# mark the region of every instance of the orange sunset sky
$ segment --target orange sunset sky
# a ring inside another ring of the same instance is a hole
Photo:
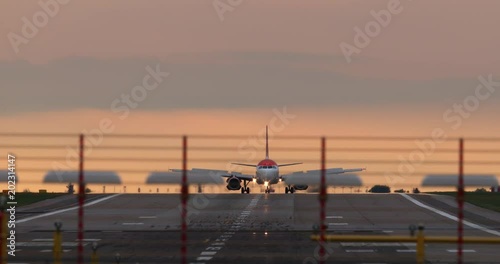
[[[244,135],[242,139],[190,140],[190,146],[229,147],[235,150],[192,152],[190,157],[201,160],[188,166],[227,169],[228,162],[256,162],[265,156],[262,144],[243,151],[239,146],[259,135],[264,127],[273,122],[285,108],[290,117],[274,135],[339,136],[403,136],[430,137],[435,129],[441,129],[447,137],[498,137],[500,108],[500,35],[498,31],[500,2],[494,0],[470,1],[393,0],[349,1],[268,1],[186,0],[160,1],[29,0],[0,2],[0,145],[1,156],[13,151],[18,157],[19,188],[64,190],[64,186],[39,185],[45,169],[51,169],[57,160],[36,161],[32,157],[66,157],[68,149],[45,150],[14,147],[20,145],[60,145],[75,146],[78,138],[20,138],[3,135],[10,133],[92,133],[105,120],[112,128],[98,146],[137,145],[179,146],[179,140],[125,139],[112,138],[111,134]],[[417,186],[421,175],[433,172],[455,173],[458,169],[455,164],[441,166],[426,162],[438,160],[457,161],[457,153],[430,153],[422,164],[417,164],[413,175],[403,174],[401,182],[389,182],[383,173],[398,171],[399,156],[408,157],[411,149],[418,149],[416,142],[336,141],[330,140],[329,167],[368,167],[364,187],[379,183],[405,188]],[[131,192],[140,186],[146,191],[157,186],[142,187],[147,171],[179,168],[180,162],[89,162],[86,168],[145,172],[120,173]],[[271,157],[279,163],[304,159],[305,165],[286,169],[317,169],[319,152],[294,152],[279,149],[297,146],[314,148],[320,146],[318,141],[271,140]],[[495,150],[487,154],[465,153],[468,161],[488,161],[487,165],[466,166],[466,173],[500,174],[500,140],[487,142],[466,142],[466,148]],[[99,151],[97,145],[90,157],[117,157],[151,159],[180,157],[180,151],[163,152],[133,151]],[[335,152],[334,147],[371,148],[402,148],[407,150],[391,153]],[[376,23],[380,30],[365,39],[365,45],[356,45],[358,31]],[[445,149],[458,147],[455,140],[436,145]],[[355,47],[358,51],[346,56],[343,45]],[[380,14],[390,14],[385,26],[380,24]],[[378,164],[369,160],[387,160],[395,163]],[[200,161],[209,158],[221,159],[216,162]],[[399,11],[390,13],[391,6]],[[101,186],[93,186],[98,193]]]

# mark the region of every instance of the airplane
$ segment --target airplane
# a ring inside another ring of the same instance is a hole
[[[254,167],[256,170],[255,176],[236,173],[223,174],[219,176],[227,178],[226,181],[227,185],[226,188],[231,191],[241,190],[242,195],[245,193],[250,194],[250,189],[247,183],[252,182],[266,186],[265,193],[269,193],[273,192],[271,185],[276,184],[280,182],[285,181],[288,176],[296,174],[305,177],[318,174],[320,171],[318,170],[302,172],[302,171],[284,175],[280,175],[279,171],[280,167],[292,166],[301,164],[303,163],[298,163],[278,164],[273,160],[269,158],[268,129],[266,125],[266,154],[265,159],[261,160],[258,164],[232,163],[232,164],[241,166]],[[326,174],[339,174],[349,172],[354,172],[367,170],[363,168],[347,169],[337,168],[326,169]],[[293,193],[297,190],[307,190],[308,185],[302,184],[299,185],[289,184],[285,187],[285,193]]]
[[[299,171],[284,175],[280,175],[279,171],[280,167],[292,166],[302,164],[298,163],[278,164],[269,157],[269,145],[268,128],[266,125],[266,157],[257,164],[235,163],[231,164],[256,168],[255,175],[243,174],[239,172],[231,172],[220,170],[194,168],[188,172],[189,183],[197,183],[201,190],[201,184],[216,183],[223,183],[222,179],[226,179],[226,188],[231,191],[236,191],[240,190],[242,194],[251,192],[248,183],[252,182],[265,186],[265,193],[270,193],[275,191],[271,186],[280,182],[285,182],[287,186],[285,188],[285,193],[293,193],[297,190],[303,191],[308,189],[308,184],[315,184],[319,182],[319,178],[322,170]],[[358,176],[352,175],[339,175],[335,178],[330,177],[331,175],[362,171],[367,170],[363,168],[347,169],[339,168],[326,168],[327,182],[331,183],[332,181],[337,185],[352,186],[361,184]],[[171,169],[167,172],[152,172],[148,178],[147,184],[168,183],[178,183],[182,176],[182,170],[178,169]]]

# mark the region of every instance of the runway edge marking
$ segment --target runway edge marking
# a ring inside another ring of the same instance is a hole
[[[36,219],[61,213],[73,210],[78,209],[78,206],[68,208],[59,210],[47,213],[18,220],[17,219],[17,223],[22,223],[30,221]],[[99,199],[93,201],[85,204],[84,207],[85,207],[97,204],[104,201],[114,198],[122,194],[121,193],[112,195]]]
[[[401,195],[405,198],[418,206],[429,210],[454,221],[458,222],[458,218],[452,215],[427,205],[405,194],[399,194]],[[486,228],[486,227],[476,224],[473,223],[466,220],[463,220],[463,224],[467,225],[468,226],[488,233],[493,235],[500,236],[500,232]]]

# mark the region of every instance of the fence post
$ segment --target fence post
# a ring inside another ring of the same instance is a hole
[[[464,155],[463,157],[464,147],[464,142],[463,138],[459,138],[459,169],[458,190],[457,194],[458,212],[458,227],[457,233],[458,237],[457,250],[457,264],[463,264],[463,222],[464,214],[463,210],[464,204],[464,184],[463,167]]]
[[[319,253],[320,257],[320,264],[325,264],[325,245],[326,241],[325,237],[326,229],[325,221],[326,215],[326,199],[327,201],[326,183],[326,138],[322,136],[321,141],[321,174],[320,193],[319,197],[320,203],[320,249]]]
[[[78,264],[83,264],[84,262],[83,250],[84,226],[84,207],[85,193],[84,170],[84,135],[80,133],[80,142],[79,146],[80,150],[79,161],[79,184],[78,203],[79,207],[78,208]]]
[[[187,206],[188,195],[187,172],[187,136],[183,136],[183,145],[182,162],[182,166],[183,170],[182,172],[181,195],[182,210],[181,213],[181,264],[187,264]]]

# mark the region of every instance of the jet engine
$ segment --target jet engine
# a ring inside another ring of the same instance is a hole
[[[296,190],[306,190],[308,189],[308,185],[295,185],[292,187]]]
[[[232,176],[234,177],[231,177],[226,180],[227,184],[226,188],[229,190],[237,190],[241,189],[241,180],[236,177]]]

